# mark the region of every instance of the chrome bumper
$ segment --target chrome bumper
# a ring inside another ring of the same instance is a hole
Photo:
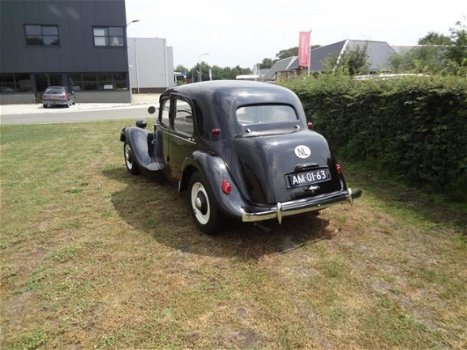
[[[360,189],[353,190],[349,188],[347,191],[341,191],[309,198],[286,202],[279,203],[275,206],[264,209],[252,212],[244,212],[242,215],[242,222],[255,222],[278,218],[277,219],[280,225],[283,217],[319,210],[326,208],[333,205],[347,203],[345,202],[352,204],[355,198],[359,198],[362,194],[362,190]]]

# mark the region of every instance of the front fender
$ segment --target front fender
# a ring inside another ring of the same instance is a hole
[[[127,142],[131,146],[135,160],[137,165],[143,168],[147,168],[152,162],[149,150],[148,143],[149,132],[148,130],[133,126],[130,126],[123,129],[120,138],[121,140]]]
[[[195,151],[189,158],[185,159],[183,166],[182,178],[180,184],[179,189],[184,190],[188,189],[189,180],[193,172],[196,170],[202,173],[202,174],[210,184],[213,194],[222,211],[229,216],[239,219],[245,214],[244,208],[246,204],[237,186],[229,173],[225,163],[220,157],[201,151]],[[222,190],[222,180],[228,181],[231,184],[232,190],[229,194],[225,194]]]

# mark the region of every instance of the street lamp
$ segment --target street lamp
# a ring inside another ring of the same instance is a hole
[[[138,95],[139,93],[139,85],[138,66],[137,58],[136,43],[136,39],[133,40],[134,56],[135,71],[137,90]],[[139,18],[131,21],[126,24],[126,28],[128,28],[128,26],[134,23],[140,22]],[[127,36],[127,43],[128,41],[128,34]],[[131,91],[131,86],[130,89]]]
[[[198,63],[198,81],[201,82],[202,80],[201,63],[201,57],[204,56],[209,55],[209,53],[204,53],[200,55],[199,54]]]
[[[133,20],[126,24],[126,26],[127,28],[130,24],[139,22],[141,20],[137,19],[134,19],[136,20]]]

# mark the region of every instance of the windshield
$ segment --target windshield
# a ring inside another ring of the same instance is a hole
[[[247,106],[241,107],[237,109],[236,116],[238,121],[241,125],[264,124],[276,123],[291,122],[296,122],[298,119],[294,109],[288,105],[256,105],[252,106]]]

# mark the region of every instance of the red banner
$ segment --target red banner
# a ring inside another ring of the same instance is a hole
[[[310,63],[310,41],[311,33],[309,32],[300,32],[299,35],[299,43],[298,58],[299,66],[304,67],[308,67]]]

